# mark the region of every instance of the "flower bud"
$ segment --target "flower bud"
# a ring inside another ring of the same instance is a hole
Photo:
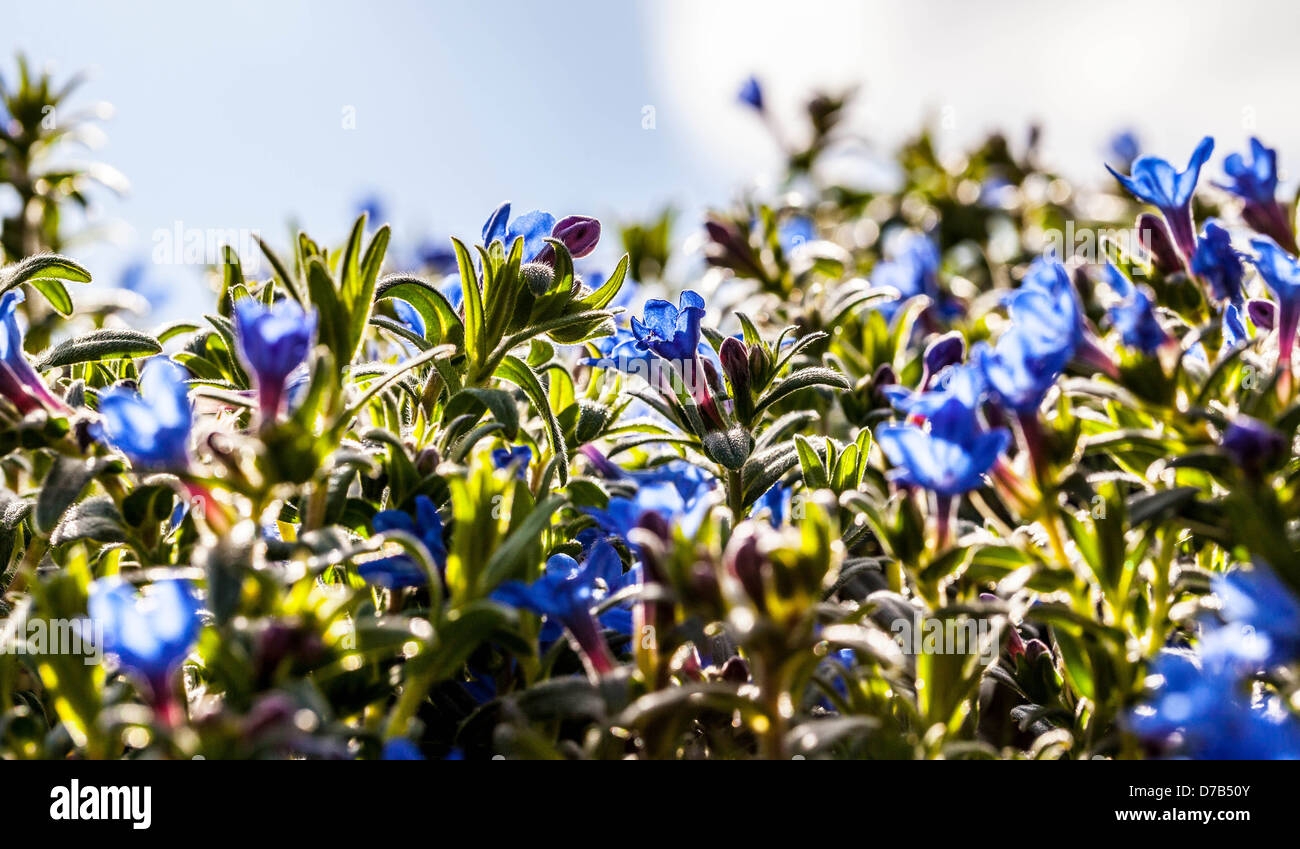
[[[726,431],[718,430],[709,432],[704,436],[703,445],[705,454],[715,461],[732,470],[740,469],[748,458],[753,448],[753,439],[747,430],[737,425]]]
[[[591,253],[598,243],[601,233],[600,221],[592,217],[575,215],[566,217],[557,223],[553,229],[552,236],[564,244],[573,258],[581,258]],[[554,250],[548,245],[538,256],[537,261],[546,263],[548,255],[553,258]]]
[[[523,264],[520,269],[520,277],[525,283],[530,292],[535,296],[540,296],[548,292],[554,282],[554,271],[551,265],[541,261],[537,261]]]
[[[749,351],[744,342],[733,337],[727,337],[722,344],[718,355],[731,386],[734,398],[739,405],[750,398],[750,370]]]
[[[1155,267],[1163,274],[1171,274],[1183,269],[1183,264],[1166,226],[1160,217],[1152,213],[1144,213],[1138,217],[1136,224],[1140,241],[1150,256]]]
[[[1260,299],[1251,299],[1247,304],[1247,312],[1252,323],[1259,329],[1267,332],[1274,329],[1276,322],[1276,305],[1271,301]]]
[[[1276,466],[1286,455],[1286,443],[1283,435],[1263,422],[1248,416],[1236,416],[1222,436],[1221,447],[1236,465],[1251,475],[1257,475],[1262,471]]]
[[[1028,662],[1032,664],[1045,655],[1050,656],[1050,648],[1041,640],[1036,638],[1028,641],[1025,645],[1025,655]]]
[[[729,658],[722,666],[719,673],[722,680],[730,683],[743,684],[748,682],[750,678],[750,671],[748,663],[739,655]]]
[[[727,561],[728,568],[740,583],[746,594],[760,612],[766,612],[766,605],[763,574],[763,556],[759,550],[757,536],[749,535],[730,552]]]
[[[924,365],[927,375],[932,377],[947,367],[961,362],[965,354],[965,338],[959,331],[954,331],[937,338],[927,346],[924,356]]]

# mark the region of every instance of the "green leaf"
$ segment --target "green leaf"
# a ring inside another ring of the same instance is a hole
[[[43,254],[27,258],[20,262],[0,270],[0,294],[28,282],[35,285],[36,281],[66,281],[82,283],[92,282],[90,272],[71,259],[55,254]]]
[[[420,315],[424,323],[426,340],[434,344],[448,343],[459,345],[463,339],[464,327],[458,314],[443,294],[432,285],[416,277],[401,275],[391,275],[378,282],[375,292],[375,301],[390,298],[403,300],[412,306]]]
[[[319,315],[318,330],[318,337],[321,343],[335,353],[341,366],[350,364],[353,353],[346,350],[346,318],[332,279],[323,261],[314,257],[307,261],[307,274],[308,290],[311,302],[317,309]]]
[[[755,405],[755,416],[759,415],[768,407],[796,392],[813,386],[827,386],[844,390],[852,388],[850,382],[843,374],[824,367],[814,367],[798,370],[774,385]]]
[[[89,539],[107,543],[125,541],[126,535],[121,515],[110,496],[96,496],[73,505],[50,536],[51,545],[58,546],[68,542],[85,539]]]
[[[811,490],[827,488],[830,484],[829,473],[823,459],[807,437],[796,433],[794,440],[802,473],[806,484]]]
[[[457,392],[448,402],[444,411],[443,420],[450,421],[468,412],[487,409],[503,427],[503,435],[508,441],[513,441],[517,438],[519,426],[519,416],[515,400],[508,391],[499,389],[470,387]]]
[[[490,590],[512,576],[518,574],[521,559],[531,545],[535,544],[549,525],[551,517],[567,500],[561,495],[553,494],[537,504],[510,534],[506,541],[493,552],[483,573],[483,589]]]
[[[452,238],[453,246],[457,259],[463,292],[464,324],[465,335],[464,344],[467,358],[472,366],[477,366],[487,353],[486,320],[483,301],[478,279],[471,256],[464,244],[457,239]]]
[[[102,472],[111,468],[120,468],[120,461],[110,457],[87,459],[77,457],[59,456],[43,480],[38,496],[34,513],[34,525],[36,532],[42,536],[48,536],[55,528],[66,511],[79,497],[89,483]]]
[[[161,353],[163,347],[158,340],[142,332],[126,329],[102,329],[63,342],[43,354],[34,365],[40,371],[81,363],[150,356]]]
[[[614,271],[601,287],[577,302],[585,310],[597,310],[602,309],[610,303],[618,293],[623,284],[628,268],[629,258],[626,253],[619,262]]]
[[[519,386],[528,396],[530,401],[545,425],[551,448],[557,460],[557,469],[561,486],[566,484],[568,480],[568,461],[567,452],[561,429],[552,409],[546,392],[531,369],[523,361],[512,355],[507,355],[496,369],[495,376]]]

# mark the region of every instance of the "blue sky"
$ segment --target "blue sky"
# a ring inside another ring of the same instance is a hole
[[[733,99],[737,83],[752,69],[764,76],[776,109],[789,114],[811,85],[863,83],[866,97],[854,120],[887,148],[928,115],[941,121],[940,141],[953,146],[1000,125],[1017,137],[1031,118],[1045,122],[1047,148],[1067,172],[1086,180],[1102,180],[1100,153],[1112,129],[1136,125],[1152,151],[1180,160],[1206,131],[1221,139],[1209,173],[1217,175],[1222,156],[1255,131],[1300,156],[1300,121],[1293,108],[1294,33],[1300,12],[1285,4],[1232,7],[1200,2],[1098,0],[1081,10],[1015,0],[984,4],[745,0],[682,0],[458,3],[370,2],[101,3],[88,0],[47,0],[6,8],[4,55],[19,47],[36,61],[95,73],[82,98],[110,100],[117,108],[98,156],[124,172],[133,188],[123,201],[105,201],[98,214],[122,225],[119,243],[75,252],[107,283],[130,256],[147,256],[155,231],[173,226],[254,229],[281,242],[291,219],[325,240],[341,237],[357,201],[373,191],[385,198],[399,239],[476,231],[500,200],[567,213],[643,215],[668,200],[687,210],[731,199],[739,185],[775,167],[775,151]],[[655,107],[654,129],[642,128],[646,106]],[[343,128],[346,108],[355,109],[355,129]]]

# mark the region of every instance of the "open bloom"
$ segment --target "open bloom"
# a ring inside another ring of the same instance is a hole
[[[1151,156],[1143,156],[1133,164],[1130,176],[1122,175],[1108,165],[1108,169],[1125,188],[1138,199],[1157,207],[1165,218],[1174,241],[1186,261],[1195,253],[1195,236],[1191,210],[1191,202],[1201,169],[1213,151],[1214,139],[1207,136],[1197,146],[1190,158],[1187,168],[1180,172],[1166,160]]]
[[[1024,333],[1032,348],[1050,362],[1058,362],[1061,369],[1071,360],[1112,376],[1117,376],[1117,369],[1109,356],[1098,345],[1092,332],[1086,324],[1084,311],[1068,271],[1055,256],[1037,258],[1030,266],[1021,285],[1006,301],[1009,314],[1015,326]]]
[[[1113,326],[1119,331],[1124,344],[1147,354],[1152,354],[1171,339],[1154,314],[1153,296],[1148,288],[1134,284],[1112,264],[1104,265],[1106,281],[1121,299],[1117,304],[1109,308],[1108,315]]]
[[[560,240],[576,259],[593,251],[600,237],[600,222],[588,216],[570,216],[558,221],[550,214],[536,209],[511,219],[511,203],[505,202],[493,212],[485,224],[482,233],[483,245],[490,245],[495,241],[501,241],[508,251],[519,237],[523,239],[523,262],[542,262],[549,265],[554,263],[554,250],[544,241],[549,237]]]
[[[169,680],[194,645],[201,628],[199,616],[200,605],[189,582],[181,579],[166,579],[153,582],[141,596],[129,582],[115,577],[96,580],[90,586],[88,608],[92,628],[102,636],[104,650],[116,656],[122,666],[147,684],[156,700],[165,700],[169,687]]]
[[[985,475],[1008,446],[1011,434],[1004,429],[973,433],[964,439],[938,435],[933,431],[928,432],[915,425],[888,425],[876,429],[876,440],[896,469],[892,478],[898,482],[931,490],[941,495],[952,496],[961,494],[981,486]]]
[[[587,508],[586,512],[593,517],[604,534],[625,539],[646,513],[656,513],[681,530],[689,538],[698,531],[711,504],[709,494],[716,484],[715,479],[697,466],[683,461],[673,461],[651,469],[624,472],[601,456],[602,466],[607,477],[632,481],[637,485],[632,497],[615,496],[610,498],[606,508]]]
[[[139,468],[176,471],[183,470],[189,463],[188,444],[192,426],[192,411],[185,381],[187,373],[183,368],[165,357],[158,356],[148,360],[139,379],[139,393],[116,385],[99,393],[99,411],[103,418],[102,430],[108,440]]]
[[[609,673],[616,667],[591,608],[611,591],[610,582],[619,583],[625,574],[616,551],[607,542],[596,543],[582,565],[568,555],[558,554],[548,558],[544,574],[531,584],[510,580],[491,594],[494,599],[514,607],[530,610],[562,625],[570,634],[591,674],[597,676]]]
[[[633,334],[639,347],[653,352],[662,358],[674,362],[694,361],[700,340],[700,326],[705,313],[705,303],[702,297],[694,291],[688,290],[681,293],[677,307],[665,300],[651,299],[645,305],[642,319],[633,318],[631,324]]]
[[[1300,724],[1286,715],[1284,709],[1250,703],[1241,680],[1241,651],[1246,645],[1263,642],[1238,633],[1240,644],[1233,657],[1213,644],[1226,642],[1214,634],[1200,655],[1168,649],[1162,652],[1150,669],[1161,683],[1148,706],[1140,707],[1129,716],[1129,725],[1140,738],[1166,749],[1164,753],[1200,759],[1300,759]]]
[[[526,476],[527,469],[532,460],[532,449],[526,445],[520,445],[503,448],[493,450],[491,455],[494,466],[500,470],[514,466],[518,476],[522,478]]]
[[[67,405],[53,395],[23,354],[23,334],[17,323],[16,307],[24,298],[22,291],[12,290],[0,297],[0,394],[12,403],[24,415],[43,406],[53,412],[69,412]]]
[[[1192,259],[1191,271],[1207,282],[1215,299],[1240,305],[1242,301],[1242,280],[1244,276],[1244,268],[1237,251],[1232,247],[1230,235],[1217,221],[1211,219],[1206,223]]]
[[[312,345],[317,323],[316,311],[307,313],[294,301],[284,298],[267,307],[258,299],[246,296],[233,305],[239,356],[245,367],[251,372],[257,386],[260,408],[264,421],[274,421],[282,405],[286,381],[291,373],[305,361]]]
[[[981,342],[972,349],[972,361],[982,372],[992,399],[1002,407],[1021,415],[1033,415],[1061,373],[1063,362],[1059,354],[1050,351],[1044,352],[1037,349],[1029,334],[1014,327],[1001,335],[995,347]]]
[[[1238,153],[1231,154],[1224,159],[1224,169],[1230,181],[1222,187],[1244,201],[1242,216],[1253,229],[1272,238],[1290,252],[1295,253],[1297,249],[1294,234],[1284,208],[1276,199],[1278,184],[1277,158],[1276,151],[1265,146],[1255,137],[1250,142],[1250,162]]]
[[[394,530],[405,532],[417,538],[424,546],[430,559],[441,573],[445,570],[448,555],[444,540],[444,528],[442,520],[433,502],[428,496],[420,495],[415,500],[416,512],[414,517],[402,510],[388,510],[377,512],[370,522],[375,533]],[[369,583],[393,589],[426,585],[430,578],[417,561],[403,553],[369,560],[358,564],[357,573]]]
[[[1009,445],[1010,433],[1005,429],[983,430],[978,422],[977,411],[984,393],[984,378],[979,370],[971,366],[950,367],[944,388],[907,397],[891,386],[890,397],[897,408],[928,421],[928,431],[917,424],[887,425],[875,429],[876,440],[895,468],[893,478],[898,482],[931,490],[942,496],[958,495],[981,486],[983,477]]]

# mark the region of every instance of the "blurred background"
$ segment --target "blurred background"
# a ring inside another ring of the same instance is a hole
[[[706,205],[724,203],[779,169],[782,155],[753,112],[738,105],[735,92],[748,74],[758,74],[775,117],[793,113],[814,88],[862,88],[850,122],[882,156],[928,121],[941,149],[955,150],[997,127],[1018,145],[1032,122],[1041,124],[1043,157],[1055,170],[1087,184],[1108,181],[1102,163],[1115,132],[1135,130],[1142,149],[1182,164],[1201,135],[1213,134],[1220,143],[1206,174],[1220,176],[1222,157],[1256,133],[1283,153],[1300,154],[1300,116],[1294,106],[1294,40],[1300,8],[1290,4],[1104,0],[1059,6],[1029,2],[695,2],[688,0],[536,2],[504,0],[485,6],[407,2],[234,2],[218,5],[50,0],[5,9],[2,76],[12,79],[16,49],[62,77],[82,68],[92,73],[73,104],[113,103],[103,145],[89,155],[111,164],[131,181],[125,196],[95,195],[96,242],[66,249],[105,283],[120,282],[129,266],[143,262],[153,288],[178,289],[199,269],[147,263],[158,233],[187,228],[254,230],[281,244],[293,225],[335,241],[364,205],[395,225],[397,243],[476,235],[497,203],[613,218],[645,216],[671,201],[690,225]],[[884,166],[856,175],[865,182],[890,179]]]

